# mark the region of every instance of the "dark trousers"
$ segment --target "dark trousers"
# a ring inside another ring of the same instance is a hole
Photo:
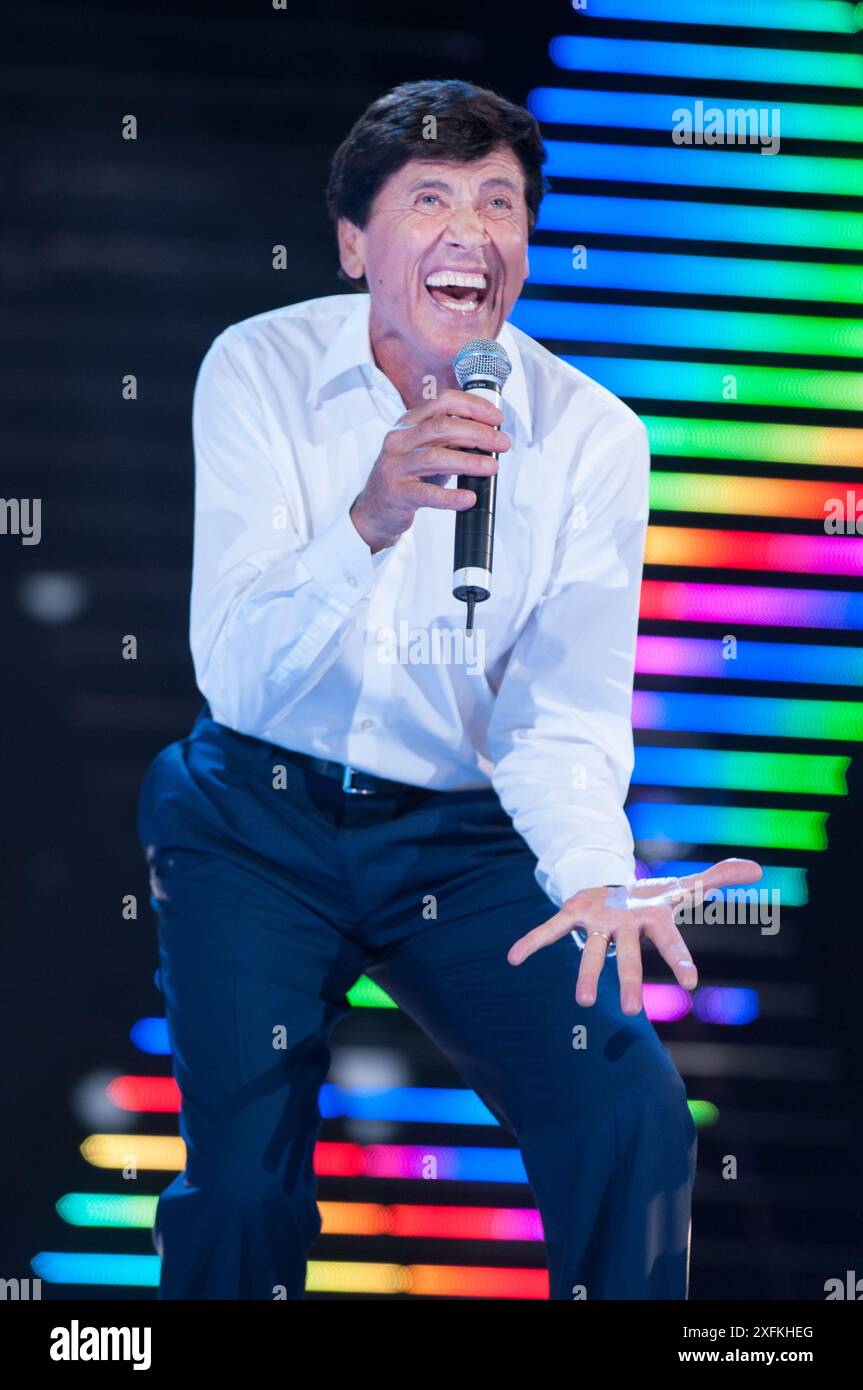
[[[148,768],[139,800],[139,836],[150,863],[164,998],[176,1080],[182,1095],[180,1129],[187,1146],[187,1166],[159,1198],[155,1231],[162,1258],[161,1299],[266,1299],[303,1296],[306,1255],[320,1231],[312,1153],[321,1123],[316,1097],[328,1071],[330,1031],[348,1011],[345,993],[363,972],[380,985],[426,1033],[517,1142],[543,1222],[552,1299],[683,1299],[687,1297],[691,1195],[698,1144],[681,1077],[646,1014],[622,1015],[615,960],[606,962],[595,1006],[582,1009],[573,998],[581,953],[570,935],[514,968],[505,960],[509,945],[556,910],[534,881],[535,858],[490,790],[347,796],[338,783],[283,760],[278,748],[215,724],[206,707],[188,737],[165,748]],[[586,1027],[586,1046],[574,1045],[578,1025]]]

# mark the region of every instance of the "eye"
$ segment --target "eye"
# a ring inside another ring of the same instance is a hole
[[[433,193],[421,193],[416,200],[417,203],[427,206],[440,201],[438,195]],[[430,202],[424,202],[424,200],[430,200]]]
[[[507,210],[511,208],[511,203],[509,199],[502,195],[498,195],[490,200],[490,205],[495,210]]]

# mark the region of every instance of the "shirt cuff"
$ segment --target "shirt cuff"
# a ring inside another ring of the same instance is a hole
[[[628,885],[636,879],[636,869],[634,857],[622,857],[613,853],[587,853],[580,851],[573,851],[562,858],[550,874],[546,888],[547,894],[558,907],[582,889],[620,884]]]
[[[308,543],[302,553],[302,561],[307,571],[327,591],[349,606],[353,606],[359,597],[364,596],[372,587],[379,565],[375,563],[385,552],[373,557],[370,548],[356,529],[348,511],[338,516],[326,529]]]

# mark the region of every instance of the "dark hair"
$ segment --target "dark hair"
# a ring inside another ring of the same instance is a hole
[[[471,161],[481,159],[501,145],[509,147],[518,159],[524,174],[529,231],[534,229],[546,184],[542,171],[547,156],[536,119],[527,110],[492,91],[465,81],[432,79],[403,83],[372,103],[354,125],[333,156],[326,193],[327,206],[334,223],[343,216],[361,229],[366,225],[375,196],[387,179],[412,159]],[[340,269],[339,276],[355,288],[366,289],[365,278],[349,278]],[[428,138],[428,117],[434,117],[434,138]]]

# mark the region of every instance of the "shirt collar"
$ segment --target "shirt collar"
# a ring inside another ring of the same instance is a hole
[[[308,396],[310,402],[317,405],[324,388],[341,377],[358,370],[365,373],[367,381],[378,378],[389,386],[391,390],[395,389],[374,362],[369,339],[370,295],[357,293],[356,299],[326,350],[311,381]],[[506,322],[502,327],[497,339],[506,350],[512,364],[512,369],[503,393],[504,405],[512,410],[521,423],[529,440],[532,436],[530,404],[522,356],[510,324]]]

